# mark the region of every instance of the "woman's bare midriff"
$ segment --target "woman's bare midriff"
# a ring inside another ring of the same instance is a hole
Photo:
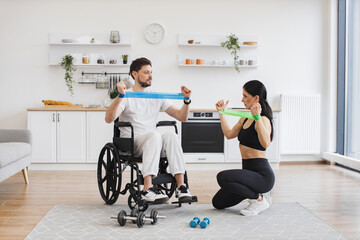
[[[266,152],[255,149],[239,144],[241,154],[242,158],[243,159],[260,158],[266,158]]]

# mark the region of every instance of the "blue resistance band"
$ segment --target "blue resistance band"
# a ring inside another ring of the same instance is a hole
[[[127,92],[124,94],[119,93],[119,98],[140,98],[159,99],[173,99],[188,100],[191,98],[189,97],[184,97],[182,93],[169,93],[151,92]]]

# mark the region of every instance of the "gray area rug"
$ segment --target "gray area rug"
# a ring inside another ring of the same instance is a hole
[[[217,210],[208,204],[185,204],[180,208],[175,205],[153,205],[146,211],[146,215],[150,214],[151,209],[156,208],[160,215],[165,215],[167,219],[159,219],[155,225],[147,223],[141,228],[129,221],[122,228],[116,220],[109,217],[116,217],[120,210],[126,210],[128,215],[130,211],[127,205],[55,205],[37,225],[26,238],[27,240],[50,239],[75,239],[97,240],[112,239],[145,239],[149,240],[170,239],[237,239],[272,239],[276,240],[303,239],[324,239],[328,240],[335,239],[350,239],[329,225],[297,203],[275,203],[266,211],[261,213],[257,216],[243,216],[239,214],[241,204],[225,210]],[[207,228],[190,228],[189,222],[196,216],[202,219],[207,216],[211,222]]]

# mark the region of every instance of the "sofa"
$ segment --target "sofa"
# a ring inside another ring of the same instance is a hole
[[[31,143],[31,131],[24,129],[0,129],[0,182],[10,177],[18,172],[22,170],[25,182],[25,184],[29,184],[28,175],[28,167],[31,162],[31,152],[32,148]]]

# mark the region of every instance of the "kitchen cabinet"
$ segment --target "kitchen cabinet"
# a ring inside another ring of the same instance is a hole
[[[87,151],[88,155],[87,162],[92,163],[97,163],[100,152],[104,145],[109,142],[112,142],[113,136],[113,129],[114,123],[109,124],[105,122],[105,111],[88,111],[86,116],[87,122]]]
[[[123,65],[122,55],[130,55],[131,45],[131,35],[127,33],[120,33],[120,43],[110,43],[110,32],[108,33],[86,33],[82,34],[66,33],[49,33],[49,65],[58,67],[62,57],[67,54],[71,54],[74,58],[75,66],[82,67],[129,67],[130,58],[127,63]],[[82,58],[85,53],[91,58],[87,64],[83,64]],[[104,64],[97,64],[98,57],[104,57]],[[116,64],[110,64],[109,59],[116,59]],[[62,42],[63,39],[71,41],[67,43]],[[94,43],[90,42],[92,38],[96,39]]]
[[[43,111],[28,110],[28,129],[31,130],[33,139],[32,160],[33,163],[97,163],[99,154],[104,145],[108,142],[112,142],[113,132],[113,123],[107,124],[104,119],[106,111]],[[229,140],[225,139],[224,154],[215,154],[204,161],[199,160],[204,154],[193,155],[185,154],[186,162],[217,163],[222,163],[241,162],[241,157],[237,138]],[[280,162],[279,141],[279,136],[280,112],[274,112],[274,137],[272,142],[267,150],[267,157],[270,162]],[[176,121],[179,135],[179,140],[181,143],[181,123],[166,114],[165,112],[161,112],[158,117],[158,121],[168,120],[172,121]],[[234,126],[239,118],[231,116],[226,116],[230,126]],[[174,131],[173,127],[161,127],[158,128],[161,133],[167,131]]]
[[[179,50],[178,61],[178,66],[183,67],[210,67],[233,68],[233,58],[229,50],[220,46],[221,42],[226,41],[227,39],[225,34],[220,35],[212,34],[178,34],[178,41]],[[244,45],[243,42],[258,42],[258,38],[255,36],[239,36],[240,50],[238,54],[239,56],[239,60],[245,60],[246,64],[239,65],[240,68],[254,68],[258,67],[257,52],[259,45]],[[186,64],[186,59],[192,60],[193,64]],[[197,64],[197,59],[203,60],[203,64]],[[252,60],[252,65],[247,64],[248,60]],[[190,41],[193,40],[191,44],[187,41]]]
[[[31,130],[32,136],[32,162],[38,163],[45,162],[52,163],[56,163],[57,160],[56,155],[56,142],[57,144],[56,137],[57,128],[56,121],[56,112],[49,111],[42,111],[40,112],[28,112],[28,129]]]
[[[273,112],[273,115],[274,119],[273,124],[274,134],[273,139],[270,145],[267,149],[266,151],[266,155],[270,163],[271,162],[280,162],[280,145],[279,141],[280,141],[279,137],[280,135],[279,131],[280,117],[280,112]],[[242,161],[239,148],[239,143],[237,138],[233,138],[235,139],[227,140],[226,138],[225,151],[225,161],[228,162],[240,162]],[[228,120],[229,125],[232,127],[236,124],[239,119],[238,117],[228,116],[226,116]]]
[[[28,129],[30,129],[33,135],[32,162],[37,163],[81,163],[86,162],[86,143],[85,112],[77,111],[28,111]]]

